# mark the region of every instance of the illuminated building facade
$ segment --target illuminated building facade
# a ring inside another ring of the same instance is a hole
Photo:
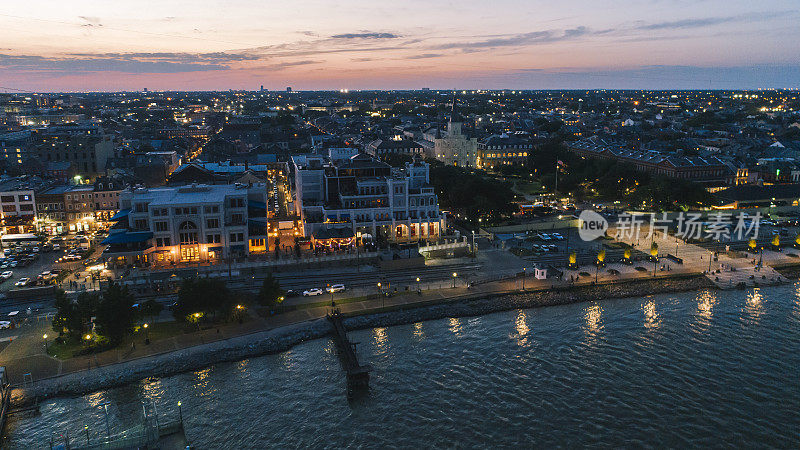
[[[264,251],[267,237],[266,204],[266,186],[262,185],[236,185],[195,185],[159,188],[128,188],[120,194],[120,211],[111,219],[118,222],[103,243],[107,245],[104,255],[112,266],[138,265],[143,266],[180,263],[219,262],[228,258],[243,257],[255,252]]]
[[[365,154],[361,153],[345,159],[335,160],[319,155],[302,155],[293,157],[293,166],[295,173],[296,207],[304,225],[304,235],[319,242],[355,244],[373,238],[402,243],[439,240],[444,224],[444,217],[439,210],[438,198],[429,182],[429,165],[422,162],[407,163],[403,169],[394,168]]]

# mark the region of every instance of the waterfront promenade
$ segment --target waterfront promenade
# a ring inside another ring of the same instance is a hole
[[[330,312],[329,303],[323,298],[303,298],[295,305],[296,309],[263,318],[250,309],[248,319],[242,323],[227,323],[208,329],[175,335],[164,339],[152,340],[150,346],[138,341],[135,347],[119,348],[96,354],[74,357],[61,360],[46,354],[41,337],[44,333],[52,333],[50,321],[44,318],[30,319],[21,327],[31,327],[9,343],[0,353],[0,363],[7,367],[11,382],[18,385],[82,371],[106,370],[116,364],[140,359],[219,341],[266,331],[323,318]],[[402,292],[389,297],[357,298],[352,301],[338,298],[336,304],[342,313],[350,316],[376,313],[399,309],[418,307],[475,298],[522,292],[523,277],[516,277],[503,280],[478,284],[470,288],[463,286],[424,290],[420,293],[413,291]],[[524,282],[526,292],[545,291],[555,287],[588,286],[595,284],[594,277],[584,277],[578,282],[551,280],[538,280],[528,275]],[[639,279],[653,279],[653,274],[625,273],[615,276],[606,272],[598,275],[598,284],[612,284]],[[655,277],[662,279],[690,275],[687,271],[676,270],[669,272],[658,272]]]
[[[47,317],[29,317],[19,329],[19,333],[0,347],[0,364],[6,365],[11,383],[22,386],[65,375],[91,371],[112,373],[118,365],[189,349],[201,349],[204,345],[253,335],[254,340],[258,339],[258,334],[321,319],[330,311],[328,295],[319,297],[297,298],[288,303],[291,307],[279,314],[263,317],[250,310],[248,319],[241,323],[229,323],[194,332],[174,334],[162,339],[153,339],[150,345],[144,345],[143,339],[136,342],[135,346],[128,346],[92,355],[58,359],[46,354],[42,337],[44,333],[52,333],[50,321]],[[336,298],[337,307],[348,316],[363,315],[449,303],[526,292],[566,291],[597,285],[611,287],[637,281],[678,279],[699,276],[709,269],[707,260],[698,258],[696,263],[672,264],[669,271],[650,265],[647,271],[636,270],[649,265],[642,261],[632,266],[619,263],[610,263],[600,271],[593,266],[584,266],[575,271],[566,271],[560,278],[537,279],[529,272],[506,273],[504,278],[491,281],[495,274],[480,280],[476,278],[471,287],[460,281],[455,288],[445,282],[423,285],[420,293],[414,290],[400,291],[391,296],[380,296],[356,290]],[[725,255],[718,261],[712,261],[711,268],[714,273],[721,265],[734,263],[743,268],[735,273],[739,276],[746,273],[751,260],[742,258],[727,260]],[[795,262],[785,253],[765,252],[764,262],[774,264]],[[787,281],[784,277],[770,271],[770,279],[753,279],[748,281],[762,285]],[[686,246],[698,256],[706,250]],[[728,288],[733,282],[716,282],[719,287]],[[709,273],[708,278],[713,282],[721,274]],[[606,293],[600,293],[593,298],[600,299]]]

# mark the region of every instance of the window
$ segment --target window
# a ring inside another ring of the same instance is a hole
[[[231,243],[238,242],[242,242],[244,241],[244,237],[243,233],[230,233],[230,237],[229,240]]]
[[[230,206],[231,208],[235,208],[244,207],[244,199],[242,198],[231,198],[230,201]]]
[[[220,227],[220,223],[219,218],[208,218],[206,224],[207,224],[207,228],[214,229],[215,229]]]
[[[241,214],[232,214],[231,217],[231,221],[232,225],[238,225],[243,224],[243,215]]]
[[[144,230],[148,229],[147,220],[145,219],[136,219],[134,223],[134,228],[140,230]]]
[[[169,231],[169,225],[167,221],[157,221],[154,223],[155,229],[158,232]]]
[[[179,227],[179,235],[180,245],[190,245],[198,243],[198,237],[197,226],[193,222],[189,221],[184,221]]]
[[[206,214],[217,213],[219,212],[219,206],[215,205],[211,206],[206,206],[204,207],[204,211]]]
[[[20,210],[23,211],[33,211],[33,209],[34,209],[32,204],[21,204],[20,206]]]
[[[221,235],[219,234],[207,234],[206,237],[206,242],[209,243],[220,243],[221,241]]]

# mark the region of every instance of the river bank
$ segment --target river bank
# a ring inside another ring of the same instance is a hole
[[[163,377],[200,369],[222,362],[236,361],[258,356],[283,352],[300,343],[328,335],[330,326],[326,319],[315,319],[269,330],[190,347],[176,351],[90,369],[41,380],[13,391],[12,402],[16,408],[48,397],[78,395],[127,384],[151,377]],[[586,285],[534,291],[497,294],[482,294],[441,299],[392,308],[371,309],[348,317],[344,324],[350,329],[390,326],[443,318],[473,316],[508,310],[565,304],[606,299],[631,297],[716,288],[707,278],[701,275],[686,275],[668,278],[642,279],[595,285]]]

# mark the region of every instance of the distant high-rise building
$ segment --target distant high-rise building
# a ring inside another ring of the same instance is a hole
[[[145,93],[149,92],[148,91],[148,88],[144,88],[143,91]]]
[[[262,84],[260,87],[260,91],[262,92],[264,91],[264,87]]]
[[[291,87],[287,87],[286,90],[286,92],[292,92],[292,88]]]

